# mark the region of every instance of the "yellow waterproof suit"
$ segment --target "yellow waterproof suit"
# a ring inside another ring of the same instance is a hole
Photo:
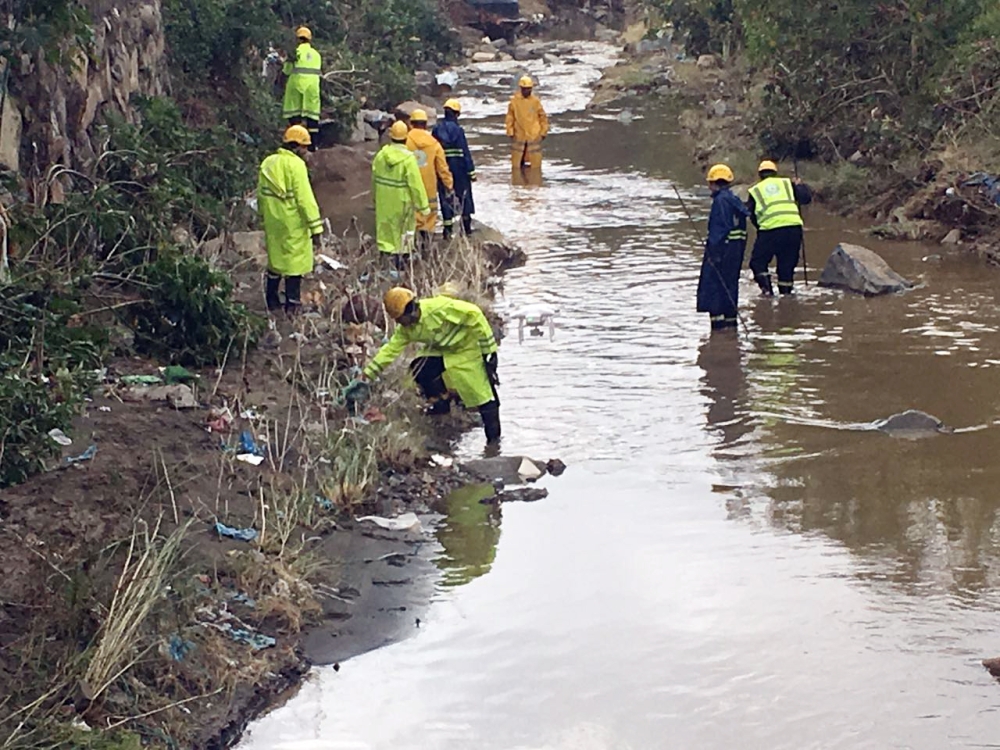
[[[548,119],[540,100],[532,94],[526,98],[519,90],[511,99],[506,116],[506,134],[513,139],[511,146],[511,162],[513,170],[520,170],[522,163],[528,162],[533,170],[540,170],[542,159],[541,141],[548,133],[549,126]]]
[[[321,215],[310,183],[306,163],[299,155],[280,147],[276,152],[265,158],[260,166],[257,193],[258,209],[264,228],[269,270],[283,276],[301,276],[313,271],[313,255],[312,236],[321,234],[323,230]]]
[[[454,181],[446,159],[442,145],[427,129],[413,128],[409,133],[406,143],[407,148],[415,154],[429,204],[430,211],[428,215],[416,217],[416,230],[434,232],[438,213],[438,179],[442,182],[449,193],[454,187]]]
[[[479,407],[494,400],[494,393],[482,358],[496,352],[498,348],[491,326],[478,306],[465,301],[441,295],[417,301],[421,312],[419,321],[411,326],[397,325],[391,339],[381,347],[364,371],[366,377],[374,379],[400,355],[410,343],[421,343],[426,346],[417,356],[443,358],[445,369],[443,380],[448,389],[457,393],[467,408]]]
[[[287,60],[283,66],[283,73],[288,76],[283,103],[283,119],[305,118],[316,121],[320,119],[321,106],[320,93],[321,58],[318,52],[307,42],[302,42],[297,46],[294,59]]]
[[[426,214],[430,212],[428,198],[415,155],[402,143],[392,143],[384,146],[375,156],[372,166],[372,193],[375,201],[376,223],[376,239],[379,250],[386,253],[399,254],[411,252],[416,213]]]

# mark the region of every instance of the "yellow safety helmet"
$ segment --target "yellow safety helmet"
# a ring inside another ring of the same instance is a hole
[[[309,131],[301,125],[291,125],[286,130],[283,137],[283,142],[288,143],[294,143],[306,146],[311,145],[311,137]]]
[[[715,164],[709,170],[707,176],[707,181],[711,183],[721,180],[732,183],[734,180],[734,175],[730,167],[724,164]]]
[[[308,27],[304,26],[300,26],[296,31],[296,38],[302,39],[306,39],[308,41],[312,42],[312,32]]]
[[[414,109],[409,118],[410,122],[420,122],[424,123],[428,122],[428,116],[426,112],[422,109]]]
[[[383,304],[388,315],[394,320],[398,321],[405,311],[408,304],[416,299],[416,294],[410,289],[403,287],[393,287],[386,292],[383,298]]]
[[[518,85],[523,88],[533,88],[534,83],[531,77],[527,75],[520,77]]]
[[[405,122],[398,120],[392,124],[389,131],[390,137],[393,141],[401,142],[406,140],[408,136],[409,130]]]
[[[453,98],[448,100],[444,103],[444,108],[452,110],[457,113],[461,113],[461,103],[456,99]]]
[[[769,160],[764,160],[759,164],[758,168],[758,172],[772,171],[777,172],[778,170],[777,164],[773,161]]]

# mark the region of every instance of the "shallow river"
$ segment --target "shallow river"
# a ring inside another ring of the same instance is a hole
[[[480,217],[523,245],[531,260],[506,278],[506,303],[547,302],[560,309],[556,336],[507,338],[500,353],[505,452],[562,458],[571,467],[562,477],[543,481],[551,495],[541,503],[505,505],[499,527],[469,505],[441,531],[443,580],[425,620],[410,639],[349,661],[339,672],[319,668],[293,701],[254,725],[243,746],[250,750],[329,748],[440,750],[715,748],[1000,748],[1000,687],[978,663],[1000,653],[1000,463],[1000,429],[989,426],[1000,414],[1000,273],[978,261],[934,248],[873,243],[850,225],[810,208],[807,250],[818,267],[838,240],[862,241],[923,286],[904,296],[868,300],[800,284],[797,300],[760,300],[746,272],[740,302],[751,336],[708,335],[708,318],[693,311],[702,235],[688,223],[670,187],[676,180],[703,227],[709,200],[671,117],[648,113],[624,125],[613,111],[596,116],[583,110],[605,49],[582,49],[581,64],[541,69],[539,92],[553,117],[542,188],[511,188],[495,84],[488,105],[465,102],[481,178],[475,190]],[[986,427],[910,442],[860,428],[870,421],[910,407],[929,411],[956,428]],[[482,449],[478,430],[462,444],[468,454]],[[484,66],[494,85],[503,66]]]

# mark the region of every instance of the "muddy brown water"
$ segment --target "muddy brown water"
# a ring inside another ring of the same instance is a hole
[[[1000,429],[991,425],[1000,415],[1000,273],[954,250],[870,241],[857,226],[811,208],[807,245],[812,277],[837,240],[852,240],[872,247],[921,287],[903,296],[867,300],[800,284],[796,300],[760,300],[747,274],[741,285],[741,309],[752,335],[709,337],[706,317],[693,311],[702,237],[686,220],[670,187],[676,180],[703,221],[709,204],[671,117],[640,110],[627,126],[614,113],[586,113],[587,85],[608,54],[602,47],[586,47],[580,64],[536,69],[555,127],[547,143],[544,188],[511,188],[495,86],[475,85],[490,104],[469,104],[468,124],[482,176],[476,194],[480,216],[525,246],[531,261],[506,279],[506,303],[546,302],[560,311],[556,337],[509,338],[500,350],[505,451],[565,459],[567,474],[544,482],[551,494],[539,504],[503,506],[501,521],[458,501],[438,560],[445,574],[425,619],[408,640],[349,661],[338,673],[320,668],[292,701],[254,725],[243,746],[251,750],[326,748],[449,750],[707,748],[907,748],[998,747],[1000,687],[978,663],[1000,652],[1000,465]],[[913,442],[860,428],[907,407],[927,411],[960,431]],[[482,448],[476,432],[460,446],[469,455]],[[499,66],[485,66],[487,83],[503,75]]]

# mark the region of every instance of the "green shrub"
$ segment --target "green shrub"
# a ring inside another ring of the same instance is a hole
[[[148,285],[147,302],[134,308],[132,324],[136,333],[136,349],[166,362],[199,365],[220,363],[231,345],[239,352],[245,344],[253,344],[265,326],[260,318],[249,313],[244,306],[232,300],[232,282],[227,274],[212,268],[200,257],[169,252],[143,269],[144,283]]]

